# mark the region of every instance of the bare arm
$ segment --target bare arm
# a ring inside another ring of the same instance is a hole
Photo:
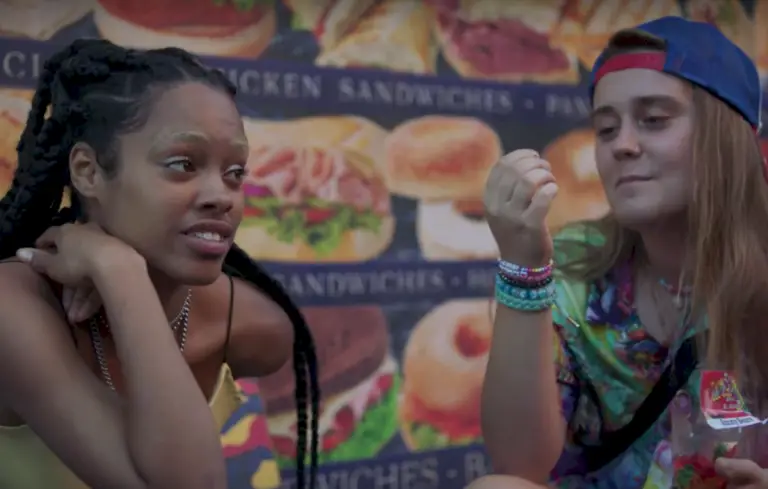
[[[43,279],[23,264],[4,264],[0,281],[0,400],[20,415],[62,461],[90,487],[116,489],[225,488],[225,470],[214,422],[201,392],[179,352],[160,304],[141,261],[106,268],[94,278],[109,315],[126,381],[126,398],[123,402],[89,371],[75,349],[56,299]]]
[[[520,312],[498,305],[496,313],[493,337],[482,397],[482,420],[484,440],[495,468],[500,473],[516,476],[539,483],[546,483],[550,472],[557,461],[563,448],[566,429],[565,422],[561,412],[561,399],[556,380],[555,363],[553,359],[553,332],[551,312]]]

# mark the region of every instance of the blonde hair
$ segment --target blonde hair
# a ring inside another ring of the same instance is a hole
[[[693,197],[687,211],[688,223],[687,245],[693,289],[692,304],[693,318],[705,318],[708,329],[704,350],[706,367],[733,370],[738,373],[742,390],[761,407],[768,399],[768,334],[761,329],[768,321],[768,188],[760,146],[754,129],[738,112],[702,88],[694,85],[693,100],[696,116],[692,143]],[[601,220],[578,223],[587,235],[587,242],[565,239],[556,242],[556,256],[569,258],[558,266],[568,277],[588,282],[600,278],[617,265],[643,250],[639,234],[621,226],[611,214]],[[633,35],[631,45],[618,43],[610,45],[607,55],[639,49],[664,49],[654,38]]]

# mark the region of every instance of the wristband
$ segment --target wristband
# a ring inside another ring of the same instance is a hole
[[[498,262],[498,266],[501,273],[511,279],[527,282],[536,282],[541,281],[551,276],[553,271],[554,265],[551,259],[546,266],[531,268],[511,263],[500,259]]]
[[[555,301],[556,291],[554,281],[545,286],[536,288],[527,288],[517,287],[505,281],[501,275],[497,275],[495,291],[496,302],[511,309],[528,312],[541,311],[551,308]]]
[[[506,275],[502,271],[498,271],[498,276],[502,278],[505,282],[515,287],[527,289],[532,289],[544,287],[550,284],[554,280],[552,274],[546,277],[539,280],[525,280]]]

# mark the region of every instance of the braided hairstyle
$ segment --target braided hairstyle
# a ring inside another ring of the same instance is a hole
[[[31,246],[48,227],[74,221],[82,212],[81,204],[71,184],[68,160],[73,145],[80,141],[89,144],[96,152],[98,163],[107,176],[114,175],[118,164],[115,135],[140,128],[145,122],[154,97],[162,90],[187,81],[204,83],[235,98],[235,87],[218,71],[207,68],[186,51],[175,48],[142,51],[125,49],[104,40],[78,40],[51,57],[44,65],[24,130],[18,145],[18,166],[10,188],[0,202],[0,259],[13,256],[19,248]],[[293,364],[296,380],[295,396],[297,407],[297,481],[299,489],[305,487],[305,465],[307,458],[307,430],[311,429],[309,485],[314,488],[317,470],[319,393],[316,356],[312,336],[299,310],[277,281],[272,278],[239,247],[233,246],[224,260],[224,271],[251,283],[266,294],[285,311],[294,327]],[[60,210],[65,190],[70,192],[71,207]],[[311,427],[308,426],[307,404],[312,410]]]

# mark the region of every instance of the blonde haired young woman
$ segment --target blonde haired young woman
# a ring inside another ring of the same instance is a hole
[[[615,35],[593,69],[590,89],[593,106],[592,123],[597,135],[596,160],[612,213],[601,221],[576,224],[552,239],[543,223],[557,188],[548,164],[533,150],[520,150],[503,157],[491,173],[485,199],[489,221],[501,251],[494,336],[483,397],[484,439],[498,475],[476,481],[472,489],[529,488],[533,482],[559,488],[668,488],[672,486],[669,399],[676,391],[695,393],[698,363],[738,372],[741,389],[752,401],[768,400],[768,345],[760,326],[768,316],[768,185],[756,132],[760,127],[761,89],[757,71],[747,55],[710,25],[670,17],[659,19]],[[716,470],[728,480],[728,488],[768,487],[760,459],[718,459]]]

